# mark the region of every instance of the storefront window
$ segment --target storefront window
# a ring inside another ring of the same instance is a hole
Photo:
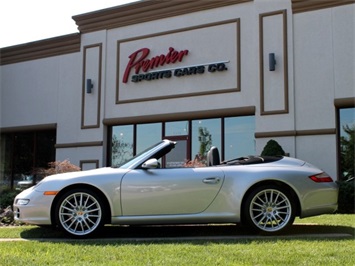
[[[340,180],[347,180],[355,176],[355,159],[354,155],[355,145],[355,108],[345,108],[339,110],[339,115],[340,121],[339,119],[340,145]]]
[[[131,125],[112,126],[111,153],[111,165],[115,167],[119,166],[136,154],[164,138],[177,142],[175,149],[162,162],[163,167],[198,167],[206,165],[206,157],[207,153],[212,146],[216,146],[219,150],[221,159],[231,159],[242,156],[255,154],[255,141],[254,137],[255,131],[255,116],[244,116],[240,117],[233,117],[206,119],[177,121],[171,121],[163,123],[154,123]]]
[[[165,123],[165,136],[179,136],[188,135],[189,133],[189,125],[188,121],[178,121],[176,122],[169,122]]]
[[[33,185],[42,179],[43,177],[38,174],[38,168],[47,168],[49,162],[55,161],[55,152],[56,134],[55,130],[49,130],[48,131],[22,132],[1,134],[0,161],[0,190],[3,188],[14,188],[21,190]]]
[[[225,118],[224,128],[225,127],[224,133],[225,135],[224,144],[224,151],[226,160],[236,158],[243,156],[251,155],[255,155],[255,120],[255,116],[245,116],[241,117],[235,117]]]
[[[19,181],[30,181],[33,163],[34,158],[32,153],[34,146],[34,141],[33,134],[25,133],[19,133],[15,135],[14,146],[14,163],[13,168],[14,174],[13,176],[15,184],[18,184]]]
[[[123,126],[117,126],[113,127],[112,131],[111,154],[112,166],[117,167],[123,164],[132,157],[133,157],[134,153],[134,144],[133,129],[133,125],[127,125]]]
[[[139,153],[154,144],[157,143],[162,140],[162,124],[160,123],[152,123],[150,124],[141,124],[137,125],[137,130],[136,153]]]
[[[203,120],[196,120],[192,121],[192,138],[191,136],[192,142],[192,159],[199,158],[202,162],[206,162],[206,156],[208,151],[212,146],[216,146],[221,153],[221,119],[205,119]]]
[[[11,187],[13,182],[12,179],[12,171],[13,173],[12,166],[13,162],[12,158],[13,150],[13,138],[12,134],[2,134],[1,136],[0,157],[0,192],[1,192],[3,188],[9,188]]]

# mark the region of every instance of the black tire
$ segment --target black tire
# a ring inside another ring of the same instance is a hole
[[[251,231],[266,234],[277,234],[286,230],[293,224],[295,217],[295,204],[293,199],[289,192],[279,186],[271,185],[266,185],[254,189],[247,197],[243,209],[243,222]]]
[[[58,201],[55,211],[56,222],[59,228],[71,236],[77,238],[85,238],[96,235],[102,228],[104,224],[105,212],[105,207],[101,198],[94,192],[88,189],[73,189],[62,195]]]

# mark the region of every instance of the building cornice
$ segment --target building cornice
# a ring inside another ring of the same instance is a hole
[[[56,37],[38,41],[7,47],[0,49],[0,65],[12,64],[15,63],[43,58],[60,55],[77,52],[81,51],[80,50],[80,38],[81,38],[79,33],[72,34]]]
[[[248,2],[252,2],[254,0],[222,0],[224,1],[204,0],[143,0],[136,2],[78,15],[72,17],[78,26],[80,32],[38,41],[7,47],[0,49],[0,65],[4,65],[71,53],[80,52],[81,34],[101,30],[106,30],[170,17],[216,8]],[[301,13],[326,8],[330,8],[343,5],[354,4],[355,0],[319,0],[315,1],[305,0],[292,0],[292,13]]]
[[[74,16],[72,17],[78,26],[79,32],[84,33],[121,27],[155,20],[165,18],[186,14],[199,11],[248,2],[253,1],[254,0],[229,0],[217,1],[195,0],[182,0],[176,1],[172,0],[168,1],[156,0],[143,0],[137,2],[92,12]]]
[[[307,0],[292,0],[292,11],[295,15],[295,13],[300,13],[304,12],[313,11],[325,8],[330,8],[343,5],[354,4],[355,0],[319,0],[315,1]]]

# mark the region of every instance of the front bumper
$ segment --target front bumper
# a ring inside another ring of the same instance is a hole
[[[33,186],[17,195],[14,201],[13,207],[14,213],[14,219],[17,221],[30,224],[39,225],[51,225],[51,207],[55,196],[46,196],[41,192],[35,190]],[[25,200],[29,202],[26,205],[18,204],[22,202],[20,200],[24,201]]]

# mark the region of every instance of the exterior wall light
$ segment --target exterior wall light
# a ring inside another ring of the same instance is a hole
[[[275,59],[275,54],[273,53],[269,53],[269,71],[275,71],[276,60]]]
[[[91,79],[86,79],[86,92],[89,94],[92,92],[93,84]]]

